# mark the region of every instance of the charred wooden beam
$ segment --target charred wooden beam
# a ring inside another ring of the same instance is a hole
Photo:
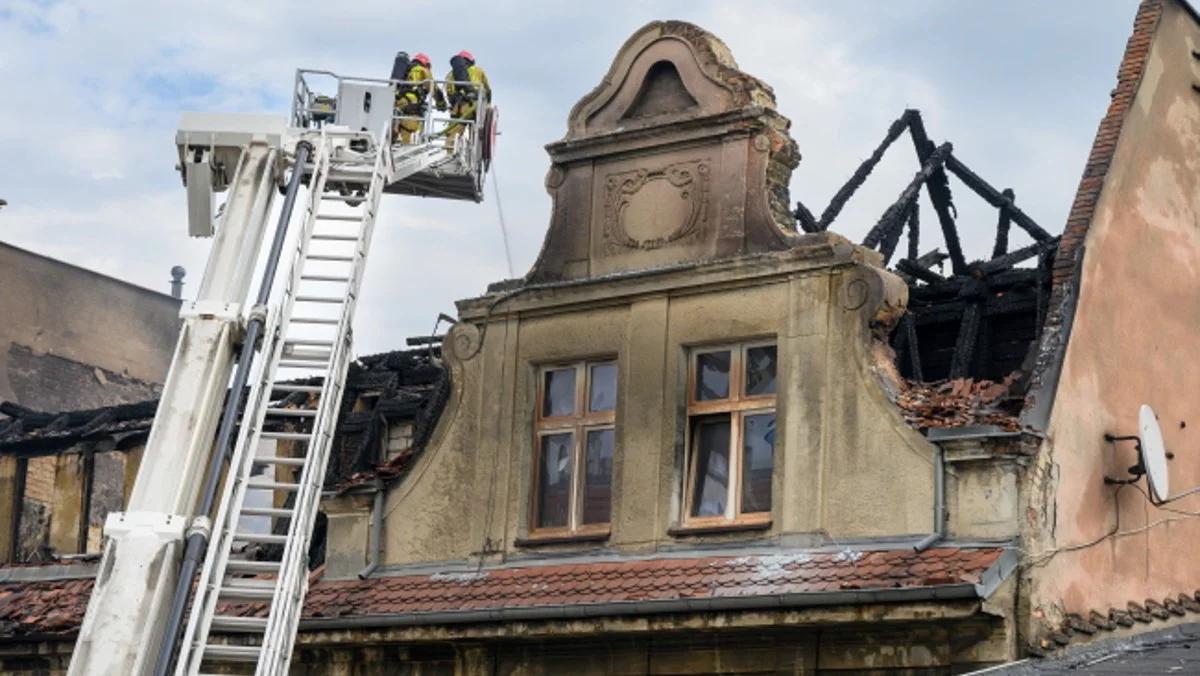
[[[923,382],[924,378],[922,368],[915,320],[912,314],[908,313],[904,317],[903,321],[911,372],[912,379]]]
[[[930,177],[943,166],[947,158],[951,156],[952,148],[951,143],[944,143],[931,152],[907,187],[902,191],[899,197],[884,213],[880,219],[864,239],[863,245],[875,249],[892,228],[900,228],[903,224],[903,218],[912,202],[916,199],[922,185],[929,181]]]
[[[965,377],[969,372],[970,366],[973,359],[978,336],[980,320],[980,303],[969,303],[963,312],[950,369],[949,378],[956,378]]]
[[[793,214],[796,219],[802,231],[812,233],[822,231],[810,210],[801,202],[797,201],[795,210]]]
[[[901,272],[931,284],[942,283],[947,281],[944,277],[924,267],[909,259],[903,259],[897,263],[897,269]]]
[[[1036,240],[1040,242],[1045,242],[1051,240],[1053,236],[1042,228],[1014,204],[1013,200],[1004,195],[967,167],[957,158],[952,155],[945,162],[946,167],[970,188],[993,206],[999,208],[1004,207],[1014,222]]]
[[[959,238],[955,221],[957,214],[945,170],[939,166],[936,171],[932,173],[927,185],[928,192],[938,218],[954,272],[961,275],[966,269],[966,263]],[[924,166],[935,151],[935,145],[929,138],[918,110],[908,110],[911,115],[909,125],[910,133],[919,160]]]
[[[1036,242],[1013,252],[1005,254],[978,265],[978,270],[985,276],[1009,269],[1017,264],[1053,248],[1055,244],[1054,239],[1046,242]]]
[[[909,217],[908,228],[908,258],[920,262],[919,249],[920,230],[919,213],[919,201],[915,201]],[[938,253],[936,248],[933,253]]]
[[[1011,222],[1011,217],[1006,206],[1000,206],[999,211],[996,236],[992,256],[993,259],[1001,256],[1007,253],[1008,242],[1008,238]],[[1011,188],[1007,188],[1001,194],[1011,202],[1015,200],[1015,193]]]
[[[820,230],[827,230],[850,198],[865,181],[882,158],[885,152],[910,125],[912,119],[917,112],[913,110],[907,110],[891,124],[882,142],[877,146],[869,157],[861,163],[849,180],[839,189],[823,212],[816,226]]]
[[[889,263],[899,242],[903,229],[903,225],[890,229],[881,242],[880,251],[883,256],[883,260],[885,264]],[[918,208],[918,202],[915,198],[909,205],[904,222],[911,223]]]

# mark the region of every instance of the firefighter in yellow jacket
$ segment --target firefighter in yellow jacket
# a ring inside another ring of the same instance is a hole
[[[443,109],[448,99],[451,117],[457,119],[470,119],[474,118],[480,97],[480,90],[485,96],[486,100],[491,101],[491,91],[487,76],[483,69],[476,65],[473,55],[467,51],[462,51],[450,59],[451,71],[446,77],[445,100],[442,99],[440,91],[435,94],[439,109]],[[464,130],[465,126],[461,123],[451,123],[446,130],[447,139],[446,143],[447,149],[452,150],[457,138]]]
[[[402,66],[393,70],[393,79],[405,82],[396,86],[395,115],[407,118],[419,118],[424,116],[429,94],[435,90],[430,68],[431,63],[429,57],[422,53],[417,53],[406,68]],[[422,121],[418,119],[396,119],[393,128],[393,136],[398,137],[400,142],[404,144],[412,143],[413,137],[422,129]]]

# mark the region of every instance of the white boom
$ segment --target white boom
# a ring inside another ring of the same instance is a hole
[[[197,299],[181,310],[182,328],[127,511],[108,515],[101,566],[68,672],[71,676],[193,674],[231,662],[254,663],[257,675],[286,675],[308,583],[308,551],[352,350],[351,325],[380,200],[385,192],[479,201],[493,143],[496,115],[484,91],[475,91],[475,113],[468,119],[438,119],[429,112],[401,119],[422,123],[409,144],[392,143],[394,87],[413,84],[343,77],[320,71],[298,71],[290,125],[279,118],[239,115],[185,115],[177,140],[188,199],[190,233],[212,236],[213,191],[229,190]],[[291,176],[270,253],[260,257],[274,194],[290,166]],[[283,246],[301,183],[309,187],[292,246]],[[337,98],[316,96],[312,80],[325,77],[337,84]],[[245,546],[282,546],[282,556],[255,560]],[[267,268],[255,300],[248,295],[255,266]],[[447,144],[445,130],[453,124],[464,131]],[[263,465],[275,469],[272,477],[254,474]],[[277,284],[273,274],[280,266],[288,275]],[[204,561],[191,599],[195,570]],[[238,634],[236,645],[223,639]]]

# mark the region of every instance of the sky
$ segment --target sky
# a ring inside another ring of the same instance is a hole
[[[454,315],[454,300],[482,295],[488,283],[509,277],[498,203],[508,232],[515,276],[523,275],[536,257],[548,224],[550,204],[543,182],[549,163],[543,145],[563,137],[570,107],[600,81],[625,38],[655,18],[690,20],[723,39],[744,71],[770,83],[804,158],[792,177],[791,193],[817,215],[905,108],[920,108],[932,140],[953,142],[956,156],[998,188],[1012,187],[1022,209],[1052,233],[1061,231],[1093,137],[1106,108],[1137,5],[1136,0],[904,0],[749,2],[648,0],[581,3],[496,0],[489,2],[327,2],[216,0],[205,2],[0,0],[0,80],[6,93],[0,109],[0,172],[0,240],[164,292],[176,263],[188,269],[184,298],[198,286],[210,240],[187,237],[185,194],[175,169],[174,133],[182,111],[287,113],[295,68],[317,68],[354,76],[387,77],[395,51],[427,52],[440,76],[452,54],[468,48],[488,74],[500,109],[501,137],[483,204],[386,196],[380,212],[356,319],[357,354],[402,348],[406,337],[428,334],[439,311]],[[918,169],[910,143],[902,139],[831,228],[859,242]],[[995,212],[954,182],[967,259],[987,257],[995,228]]]

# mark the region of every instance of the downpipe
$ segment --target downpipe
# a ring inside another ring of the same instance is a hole
[[[914,545],[914,552],[923,552],[944,538],[946,534],[945,474],[945,467],[944,450],[938,445],[934,460],[934,487],[935,493],[934,497],[933,520],[934,530]]]
[[[382,520],[384,493],[382,482],[377,480],[375,490],[371,521],[369,527],[369,559],[367,564],[356,576],[361,580],[365,580],[379,567],[382,551]]]
[[[185,551],[153,674],[157,676],[166,676],[175,660],[182,633],[183,619],[190,597],[194,578],[204,557],[211,533],[211,526],[208,516],[215,501],[224,462],[232,453],[237,419],[245,399],[245,391],[257,347],[265,327],[265,313],[252,311],[239,355],[231,388],[222,413],[214,450],[211,454],[195,522],[188,532]],[[312,148],[306,141],[297,144],[294,164],[254,307],[266,307],[283,250],[296,198]]]

